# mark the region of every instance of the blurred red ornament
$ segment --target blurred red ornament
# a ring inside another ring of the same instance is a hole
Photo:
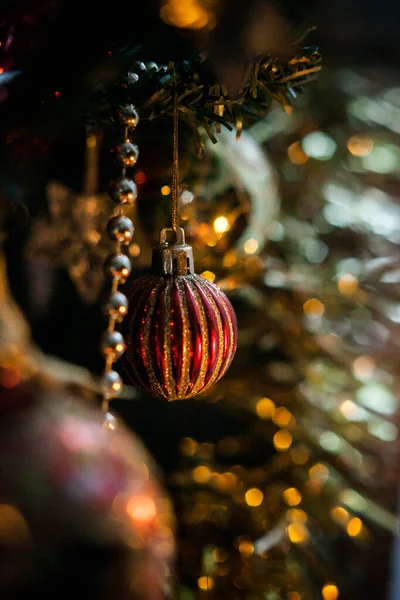
[[[11,514],[24,524],[24,536],[18,543],[19,554],[7,554],[9,548],[15,548],[15,531],[10,527],[0,541],[0,573],[12,567],[15,576],[0,577],[0,598],[14,598],[15,590],[29,586],[30,574],[22,569],[25,553],[38,567],[38,579],[35,583],[38,597],[49,597],[38,591],[51,589],[56,598],[75,597],[100,598],[97,588],[101,587],[101,598],[118,598],[122,600],[163,600],[169,567],[174,554],[173,519],[170,500],[158,481],[152,460],[137,439],[109,413],[105,416],[59,390],[51,390],[34,380],[13,385],[15,369],[0,368],[0,525]],[[78,567],[76,561],[83,560],[81,576],[76,579],[73,574]],[[100,549],[106,558],[98,565],[95,560]]]
[[[162,229],[159,246],[153,249],[152,274],[140,278],[134,282],[127,294],[131,308],[127,318],[124,333],[128,349],[121,361],[125,372],[133,384],[152,394],[169,400],[186,399],[206,390],[224,375],[234,356],[237,343],[237,329],[235,313],[227,297],[217,286],[194,273],[192,248],[185,243],[183,230]]]

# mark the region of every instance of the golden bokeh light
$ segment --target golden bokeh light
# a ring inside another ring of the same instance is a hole
[[[310,456],[309,451],[305,446],[299,446],[297,447],[292,449],[291,452],[292,461],[296,464],[300,465],[304,464],[308,461]]]
[[[281,427],[284,427],[288,425],[292,419],[292,415],[291,413],[287,408],[283,407],[279,407],[273,412],[272,417],[272,421],[277,425]]]
[[[300,594],[294,591],[288,593],[287,598],[289,600],[301,600],[301,598]]]
[[[300,140],[292,144],[288,147],[287,152],[289,158],[292,163],[298,165],[302,165],[308,163],[309,157],[303,149]]]
[[[292,543],[299,544],[306,543],[309,538],[309,533],[306,527],[301,523],[291,523],[287,528],[287,533],[289,538]]]
[[[257,507],[262,503],[264,495],[263,494],[258,488],[250,488],[245,494],[245,500],[248,506],[253,507]]]
[[[228,553],[225,549],[221,548],[215,548],[213,551],[212,555],[215,561],[219,563],[222,563],[227,561],[228,557]]]
[[[300,491],[293,487],[290,488],[288,488],[284,491],[282,495],[284,500],[287,505],[292,506],[296,506],[301,503],[302,497]]]
[[[338,588],[335,584],[331,583],[328,583],[323,586],[322,590],[322,596],[324,600],[337,600],[339,596],[339,592]]]
[[[273,441],[274,445],[277,450],[282,451],[289,449],[292,443],[293,439],[293,437],[289,431],[285,430],[281,430],[274,435]]]
[[[223,266],[229,268],[235,265],[237,261],[237,254],[236,250],[232,249],[227,251],[223,258]]]
[[[241,541],[239,544],[238,548],[240,553],[241,554],[245,556],[251,556],[254,552],[254,545],[249,541]]]
[[[0,542],[3,546],[25,544],[31,541],[31,536],[28,523],[27,522],[20,511],[14,506],[6,504],[0,504]]]
[[[213,14],[205,9],[199,0],[167,0],[161,8],[160,11],[160,18],[165,22],[176,27],[186,29],[194,29],[192,30],[202,29],[208,26],[209,28],[215,25],[215,18]]]
[[[257,240],[253,238],[249,238],[244,244],[244,250],[246,254],[253,254],[257,251],[259,244]]]
[[[353,296],[357,292],[358,288],[358,282],[357,278],[352,275],[348,273],[341,276],[338,281],[337,285],[340,293],[345,296]]]
[[[157,515],[157,508],[154,499],[149,496],[143,496],[133,496],[128,502],[126,508],[127,513],[134,521],[144,523],[149,523],[154,520]]]
[[[134,243],[129,246],[129,252],[130,256],[135,257],[139,256],[141,250],[139,245],[135,243]]]
[[[376,364],[373,358],[367,355],[363,355],[358,357],[353,364],[353,370],[355,377],[362,381],[367,381],[372,377],[375,370]]]
[[[256,407],[256,412],[258,416],[262,419],[270,419],[275,410],[275,403],[269,398],[265,397],[257,401]]]
[[[213,589],[214,585],[214,580],[212,577],[208,576],[202,576],[198,578],[197,582],[198,586],[201,590],[208,591]]]
[[[226,232],[229,228],[229,224],[228,219],[224,216],[220,216],[215,219],[214,222],[213,227],[214,225],[214,230],[218,233],[222,233]]]
[[[202,278],[203,277],[209,281],[213,283],[215,281],[216,275],[212,272],[207,270],[201,273]]]
[[[368,155],[372,152],[374,144],[373,140],[369,137],[364,135],[354,135],[348,140],[347,145],[349,152],[353,155],[359,157],[363,157]]]
[[[291,508],[286,511],[286,516],[287,520],[293,523],[299,522],[300,523],[304,523],[306,522],[308,518],[307,514],[304,510],[296,508]]]
[[[164,196],[166,196],[170,194],[171,192],[171,188],[167,185],[163,185],[165,186],[161,187],[161,194]]]
[[[316,298],[311,298],[304,303],[303,306],[304,313],[308,316],[315,317],[321,317],[324,313],[325,309],[324,305],[321,301]]]
[[[329,477],[329,469],[324,465],[320,463],[318,463],[314,465],[309,469],[309,474],[310,478],[314,479],[318,479],[325,480]]]
[[[205,483],[209,481],[212,475],[212,472],[210,468],[204,465],[200,465],[196,467],[195,467],[192,472],[193,479],[198,483]]]
[[[350,400],[344,400],[339,407],[340,411],[345,418],[349,420],[356,420],[358,415],[360,411],[360,407]]]
[[[360,534],[362,530],[363,524],[360,518],[356,517],[353,517],[349,522],[347,526],[347,532],[350,537],[356,537]]]
[[[189,437],[186,437],[181,439],[180,446],[180,450],[183,455],[188,456],[194,456],[198,448],[198,443],[193,439]]]
[[[346,526],[349,521],[350,517],[350,515],[348,511],[342,507],[341,506],[337,506],[337,507],[332,508],[330,512],[332,519],[337,523],[343,526]]]

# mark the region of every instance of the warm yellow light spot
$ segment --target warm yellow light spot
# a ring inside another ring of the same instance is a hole
[[[93,135],[89,135],[86,139],[86,144],[87,148],[95,148],[97,144],[97,140],[96,136]]]
[[[244,244],[244,250],[246,254],[254,254],[257,250],[259,245],[257,240],[253,239],[255,238],[249,238]]]
[[[155,503],[153,499],[149,496],[135,496],[129,500],[126,507],[127,514],[135,521],[144,523],[148,523],[153,520],[154,520],[157,515],[157,508]]]
[[[353,371],[356,378],[362,381],[366,381],[371,378],[374,372],[376,364],[373,358],[367,355],[358,357],[353,364]]]
[[[122,386],[120,382],[116,381],[117,382],[113,382],[111,388],[112,386],[113,391],[118,391],[120,390]]]
[[[222,233],[226,232],[229,228],[229,224],[228,219],[224,216],[220,216],[215,219],[214,224],[214,230],[218,233]]]
[[[288,147],[287,152],[289,158],[293,164],[300,165],[305,164],[309,160],[309,156],[305,152],[302,147],[301,142],[297,141],[292,144]]]
[[[274,413],[275,407],[275,403],[269,398],[265,397],[257,401],[256,407],[256,412],[258,416],[262,419],[267,419],[271,418],[272,414]]]
[[[300,447],[293,448],[291,451],[291,455],[292,459],[295,464],[302,465],[306,463],[309,459],[309,452],[307,448],[303,446],[298,446]]]
[[[304,543],[308,540],[309,536],[308,530],[303,524],[299,523],[293,523],[288,526],[287,531],[288,536],[291,542],[296,544],[300,544]]]
[[[116,344],[115,348],[117,352],[121,352],[124,348],[124,345],[120,343],[118,344]]]
[[[347,145],[349,152],[355,156],[360,157],[366,156],[371,153],[374,145],[373,141],[370,137],[362,135],[356,135],[351,137],[348,141]]]
[[[305,523],[306,522],[308,518],[307,514],[304,510],[296,508],[292,508],[288,510],[287,509],[286,516],[287,520],[293,523],[297,522],[301,523]]]
[[[163,185],[165,186],[161,187],[161,194],[164,196],[166,196],[170,194],[171,192],[171,188],[167,185]]]
[[[202,278],[203,277],[211,282],[214,282],[216,277],[216,275],[212,272],[207,270],[201,273]]]
[[[141,251],[140,247],[138,244],[134,243],[129,246],[129,252],[130,256],[135,257],[139,256],[139,255]]]
[[[183,455],[188,456],[193,456],[196,452],[198,448],[198,443],[193,439],[189,437],[186,437],[181,440],[180,445],[180,450]]]
[[[338,588],[335,584],[329,583],[328,583],[323,586],[322,591],[322,595],[324,600],[337,600],[339,596],[339,592]]]
[[[250,488],[245,494],[245,500],[248,506],[252,507],[256,507],[258,506],[262,503],[264,495],[263,494],[258,488]]]
[[[356,420],[358,415],[360,411],[360,409],[355,403],[350,400],[344,400],[340,406],[340,411],[345,418],[349,420]]]
[[[320,463],[318,463],[314,465],[309,469],[309,474],[310,478],[314,479],[318,479],[325,480],[329,477],[329,469],[324,465]]]
[[[340,277],[337,284],[339,291],[342,295],[346,296],[350,296],[354,295],[357,291],[358,287],[358,280],[353,275],[349,274],[345,274]]]
[[[253,544],[249,541],[241,541],[238,547],[240,553],[245,556],[251,556],[254,552],[254,548]]]
[[[212,472],[210,468],[204,465],[200,465],[196,467],[195,467],[192,472],[193,479],[198,483],[205,483],[209,481],[212,475]]]
[[[304,313],[308,316],[316,317],[320,317],[324,314],[325,308],[323,303],[319,300],[315,298],[311,298],[304,303],[303,307]]]
[[[169,24],[179,28],[196,29],[201,29],[207,26],[213,19],[214,15],[203,7],[199,0],[167,0],[160,10],[160,18]]]
[[[332,519],[337,523],[343,526],[346,526],[349,521],[350,517],[349,512],[345,509],[342,507],[339,506],[332,508],[330,512]]]
[[[230,490],[234,488],[237,483],[237,478],[235,474],[230,472],[225,473],[219,476],[217,483],[218,487],[223,490]]]
[[[274,445],[277,450],[282,451],[289,449],[292,443],[293,439],[293,437],[289,431],[285,430],[281,430],[274,435],[273,441]]]
[[[213,551],[213,557],[216,562],[221,563],[227,561],[228,557],[228,553],[225,549],[221,548],[215,548]]]
[[[272,421],[277,425],[281,427],[287,426],[290,422],[292,419],[292,415],[290,411],[284,407],[278,407],[273,413],[272,417]]]
[[[206,591],[213,589],[214,584],[214,580],[212,577],[208,576],[203,576],[198,578],[197,582],[200,589]]]
[[[359,535],[361,531],[363,526],[362,521],[357,517],[353,517],[350,521],[347,526],[347,532],[350,537],[355,537]]]
[[[223,258],[223,266],[226,267],[231,267],[235,265],[237,261],[237,254],[235,250],[229,250],[225,255]]]
[[[25,544],[30,541],[30,532],[28,524],[20,511],[12,505],[4,504],[0,504],[0,543],[5,546],[8,545],[15,545],[17,546],[22,543]]]
[[[301,503],[302,497],[300,491],[293,487],[290,488],[287,488],[283,493],[283,498],[286,504],[290,506],[296,506]]]
[[[301,597],[299,593],[295,592],[289,592],[287,596],[288,600],[301,600]]]

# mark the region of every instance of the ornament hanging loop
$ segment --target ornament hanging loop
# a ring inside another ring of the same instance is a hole
[[[152,265],[152,271],[154,275],[185,275],[194,274],[193,249],[185,243],[185,237],[184,230],[179,227],[175,231],[171,228],[165,228],[160,231],[160,241],[159,245],[153,248]]]
[[[171,206],[172,220],[172,228],[175,232],[179,227],[180,218],[179,211],[179,160],[178,137],[178,93],[176,85],[174,91],[174,100],[173,123],[173,155],[172,178],[172,202]]]

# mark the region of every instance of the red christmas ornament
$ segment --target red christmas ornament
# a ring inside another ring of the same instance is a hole
[[[237,343],[237,329],[235,313],[227,297],[217,286],[194,273],[192,248],[185,243],[183,230],[179,227],[175,233],[173,229],[162,229],[160,237],[160,245],[153,248],[152,274],[136,280],[127,294],[131,308],[127,318],[124,334],[128,350],[121,360],[125,372],[133,384],[152,394],[169,400],[186,399],[206,390],[224,375],[234,356]]]

